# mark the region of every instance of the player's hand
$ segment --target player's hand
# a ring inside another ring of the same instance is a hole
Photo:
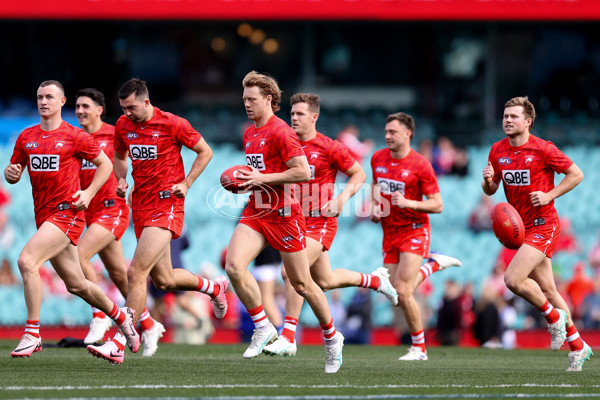
[[[547,193],[540,191],[534,191],[529,194],[533,206],[537,207],[542,206],[549,204],[552,200],[551,195],[550,197]]]
[[[341,214],[343,207],[343,203],[341,199],[337,198],[335,198],[330,201],[326,202],[321,209],[321,215],[327,217],[337,217]]]
[[[411,208],[412,202],[413,204],[412,200],[406,199],[404,195],[403,195],[398,191],[396,191],[392,193],[391,198],[391,204],[394,206],[401,208]]]
[[[373,207],[372,206],[370,218],[371,222],[375,223],[379,223],[381,219],[382,211],[380,205],[377,205]]]
[[[90,196],[88,192],[84,190],[80,190],[74,193],[72,197],[73,198],[79,198],[75,201],[71,203],[77,210],[82,211],[87,209],[91,200],[93,196]]]
[[[494,175],[494,170],[492,165],[491,162],[488,161],[488,165],[483,168],[483,172],[482,175],[485,182],[491,183]]]
[[[188,190],[188,186],[185,182],[181,182],[183,183],[176,184],[172,186],[171,191],[176,198],[185,198]]]
[[[5,172],[5,178],[8,183],[15,183],[19,181],[22,175],[22,168],[20,164],[9,164],[5,169],[4,174]]]
[[[245,169],[241,169],[237,170],[237,178],[241,180],[245,180],[246,182],[239,185],[242,188],[246,188],[246,189],[263,184],[264,179],[264,175],[259,170],[249,164],[248,166],[252,169],[249,171]]]
[[[125,198],[127,194],[128,185],[126,181],[127,180],[122,179],[124,180],[120,180],[118,185],[116,189],[116,195],[122,198]]]

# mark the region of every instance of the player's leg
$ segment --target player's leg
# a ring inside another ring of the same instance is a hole
[[[422,256],[417,254],[405,252],[398,253],[398,263],[384,265],[391,272],[391,282],[397,291],[398,297],[398,305],[403,311],[411,336],[412,344],[408,353],[399,360],[408,361],[416,361],[427,360],[427,355],[424,336],[424,330],[420,308],[414,296],[416,278],[419,273],[419,269],[421,265]]]
[[[99,224],[92,223],[82,235],[77,246],[80,264],[86,279],[97,284],[99,281],[97,274],[90,260],[94,255],[98,253],[115,240],[115,236]],[[89,344],[97,342],[103,339],[105,333],[110,329],[111,321],[104,312],[96,308],[92,307],[92,319],[88,333],[84,339],[84,344]],[[126,277],[126,268],[123,272],[124,282],[115,282],[120,289],[127,286]]]
[[[415,288],[419,285],[426,279],[434,273],[441,271],[454,266],[459,267],[463,264],[460,260],[454,257],[439,253],[440,252],[430,252],[428,260],[420,267],[420,273],[416,276]]]
[[[336,331],[334,324],[325,295],[318,285],[313,281],[310,273],[309,262],[305,250],[301,250],[293,253],[281,252],[283,263],[290,282],[298,294],[305,298],[318,320],[323,331],[325,341],[326,353],[326,362],[325,373],[334,373],[338,371],[342,364],[342,350],[344,337],[340,333]]]
[[[276,276],[264,279],[259,278],[255,276],[259,289],[261,293],[261,297],[263,306],[267,315],[273,324],[278,327],[282,325],[283,319],[281,313],[277,304],[275,295],[277,284],[276,280]]]
[[[530,278],[538,283],[543,293],[550,303],[557,309],[566,313],[566,323],[564,324],[566,339],[570,348],[569,359],[569,367],[566,371],[581,371],[583,364],[593,354],[590,347],[582,339],[575,325],[573,324],[571,314],[567,304],[561,295],[557,290],[552,269],[551,259],[547,257],[530,273]],[[556,341],[550,345],[552,349],[560,349],[565,340],[562,334],[561,327],[563,323],[560,319],[548,328],[550,332],[557,331],[557,335],[552,335],[552,339],[556,337]]]
[[[277,339],[277,331],[268,318],[263,306],[259,287],[255,279],[248,270],[248,264],[267,246],[267,241],[264,235],[245,223],[239,223],[234,231],[228,246],[225,263],[225,270],[239,299],[248,312],[254,324],[255,328],[250,344],[242,356],[247,359],[256,357],[261,354],[265,346]],[[259,229],[258,225],[254,226]]]
[[[264,353],[272,355],[291,356],[295,356],[297,349],[295,335],[301,310],[305,299],[295,291],[283,267],[282,272],[282,277],[284,281],[286,300],[285,310],[286,312],[284,324],[281,334],[278,339],[264,348]],[[307,236],[306,241],[306,249],[309,265],[313,266],[322,255],[323,246],[317,241]]]
[[[39,269],[45,261],[56,256],[69,245],[70,240],[57,226],[45,221],[25,245],[18,259],[17,263],[22,277],[24,288],[24,294],[27,310],[27,320],[24,333],[19,344],[11,354],[14,357],[28,357],[35,352],[42,350],[42,343],[40,333],[40,314],[43,289]]]

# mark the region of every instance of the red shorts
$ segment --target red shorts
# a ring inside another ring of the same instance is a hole
[[[399,253],[411,253],[419,255],[425,258],[429,255],[430,235],[430,228],[429,224],[420,224],[409,225],[398,227],[389,232],[384,232],[383,243],[383,251],[382,251],[384,264],[397,264],[399,261]]]
[[[56,212],[46,217],[45,221],[37,224],[37,228],[39,229],[43,222],[48,222],[53,224],[63,231],[70,240],[72,244],[76,246],[83,231],[85,226],[84,213],[83,211],[79,211],[74,208]]]
[[[94,223],[103,227],[116,236],[116,240],[120,240],[123,235],[129,226],[130,216],[129,208],[126,202],[118,202],[111,206],[95,210],[87,210],[85,214],[86,224],[88,227]]]
[[[525,232],[524,244],[527,244],[543,252],[548,258],[552,258],[555,249],[559,240],[561,231],[559,219],[545,225],[535,226],[527,229]]]
[[[306,246],[305,234],[306,230],[304,217],[300,214],[296,216],[286,217],[284,222],[275,223],[258,218],[247,218],[243,216],[240,222],[248,226],[254,230],[262,234],[273,248],[280,251],[291,253],[303,250]]]
[[[338,224],[337,218],[329,217],[306,217],[306,237],[313,239],[323,245],[323,251],[328,251],[330,248],[337,232]]]
[[[184,220],[184,205],[169,205],[167,206],[162,206],[155,209],[133,211],[133,223],[136,237],[139,239],[145,227],[160,227],[168,230],[173,233],[172,239],[176,239],[180,237],[182,232]]]

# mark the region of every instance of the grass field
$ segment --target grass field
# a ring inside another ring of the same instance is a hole
[[[568,365],[566,350],[556,353],[546,350],[495,350],[476,348],[430,347],[428,362],[401,362],[396,359],[405,352],[406,347],[344,346],[344,367],[336,374],[324,374],[325,352],[321,346],[301,346],[296,358],[275,358],[263,355],[251,360],[241,358],[246,345],[217,345],[195,346],[161,344],[156,355],[150,359],[128,352],[122,365],[116,366],[93,357],[83,348],[47,348],[27,359],[12,359],[9,354],[17,341],[0,341],[0,398],[11,399],[40,398],[234,398],[255,399],[346,398],[350,399],[459,398],[600,398],[600,359],[591,358],[580,373],[564,372]]]

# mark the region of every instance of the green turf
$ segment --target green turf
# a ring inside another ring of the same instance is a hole
[[[406,347],[345,346],[343,368],[336,374],[324,374],[325,351],[321,346],[301,346],[296,358],[277,358],[263,355],[251,360],[241,358],[246,345],[218,345],[196,346],[161,344],[156,355],[150,359],[127,351],[125,362],[117,366],[93,357],[84,348],[69,349],[47,348],[27,359],[12,359],[9,354],[17,341],[0,341],[0,398],[16,399],[35,398],[184,397],[241,397],[252,398],[268,396],[346,396],[354,398],[444,398],[488,398],[501,397],[550,398],[565,395],[576,397],[600,397],[600,363],[593,358],[585,364],[583,372],[567,374],[567,351],[553,352],[546,350],[495,350],[475,348],[430,347],[428,362],[401,362],[396,359],[406,351]]]

